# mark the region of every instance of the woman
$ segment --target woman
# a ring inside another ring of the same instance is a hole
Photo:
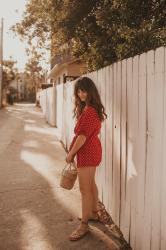
[[[68,154],[66,158],[66,162],[69,163],[73,162],[76,154],[77,158],[77,168],[79,183],[80,190],[82,199],[82,217],[80,226],[69,236],[69,239],[73,241],[77,240],[81,238],[89,231],[88,222],[89,219],[98,220],[98,190],[95,181],[95,177],[96,167],[100,164],[102,157],[102,149],[100,141],[98,137],[101,127],[101,123],[107,116],[105,113],[105,109],[102,104],[98,91],[94,83],[90,78],[86,77],[80,77],[76,82],[74,91],[75,101],[74,116],[78,120],[74,130],[75,135],[71,144],[69,150]]]

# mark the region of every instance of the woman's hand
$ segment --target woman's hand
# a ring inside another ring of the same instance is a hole
[[[74,161],[74,155],[69,152],[66,157],[66,159],[65,159],[67,163],[70,163]]]
[[[66,160],[67,164],[68,163],[74,162],[74,158],[78,151],[82,146],[85,142],[86,140],[86,136],[84,135],[78,135],[74,144],[72,147],[73,148],[68,149],[70,150],[67,155]]]

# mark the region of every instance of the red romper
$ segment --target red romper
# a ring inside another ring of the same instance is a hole
[[[99,118],[96,109],[91,106],[87,106],[89,107],[85,107],[82,113],[79,117],[75,126],[74,131],[75,135],[69,148],[69,152],[70,151],[76,140],[79,134],[80,135],[84,135],[86,136],[86,140],[84,144],[82,146],[77,152],[77,167],[93,166],[97,166],[100,164],[102,157],[102,150],[101,143],[98,137],[98,135],[100,132],[101,126],[101,122]]]

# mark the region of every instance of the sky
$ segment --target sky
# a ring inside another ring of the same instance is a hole
[[[28,45],[24,42],[20,41],[19,37],[15,35],[12,31],[9,30],[11,26],[20,21],[24,10],[25,10],[25,7],[27,0],[0,0],[0,18],[4,17],[4,23],[3,44],[3,58],[4,60],[8,59],[11,55],[13,59],[17,61],[17,65],[16,65],[19,70],[22,71],[24,67],[27,60],[27,55],[26,57],[25,49]]]

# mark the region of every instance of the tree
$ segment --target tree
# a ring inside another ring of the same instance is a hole
[[[157,47],[166,45],[166,15],[165,0],[138,0],[134,1],[130,0],[121,0],[113,1],[105,0],[103,5],[96,13],[99,26],[104,28],[105,27],[108,39],[111,39],[111,45],[114,49],[115,55],[115,60],[117,60],[133,56],[140,53],[145,52],[151,49],[156,49]],[[110,2],[115,2],[110,9]]]
[[[6,103],[6,101],[10,103],[11,105],[13,102],[11,98],[11,94],[10,96],[8,92],[9,90],[9,86],[11,81],[15,79],[17,74],[17,69],[13,66],[15,66],[16,61],[15,61],[11,58],[8,60],[3,60],[3,64],[2,77],[2,98],[4,103]]]
[[[43,69],[40,64],[40,60],[42,59],[42,54],[39,54],[34,46],[32,46],[31,49],[27,49],[27,54],[29,55],[29,59],[25,66],[25,71],[29,78],[30,80],[31,78],[31,85],[33,89],[34,87],[35,92],[37,92],[37,89],[40,88],[41,82],[43,81],[44,75]]]
[[[139,54],[148,50],[157,48],[157,47],[166,45],[166,15],[165,0],[86,0],[82,1],[72,0],[37,0],[29,0],[22,21],[14,26],[13,30],[19,34],[25,39],[26,38],[30,41],[36,37],[39,39],[39,46],[48,46],[48,39],[50,39],[52,43],[52,53],[58,53],[60,45],[71,40],[73,41],[72,52],[75,56],[83,59],[88,65],[90,70],[95,70],[112,63],[118,60]]]
[[[16,62],[17,61],[13,61],[12,59],[8,60],[4,60],[3,63],[3,89],[7,88],[8,87],[10,82],[15,79],[17,73],[17,69],[15,68],[14,67],[14,66]]]

